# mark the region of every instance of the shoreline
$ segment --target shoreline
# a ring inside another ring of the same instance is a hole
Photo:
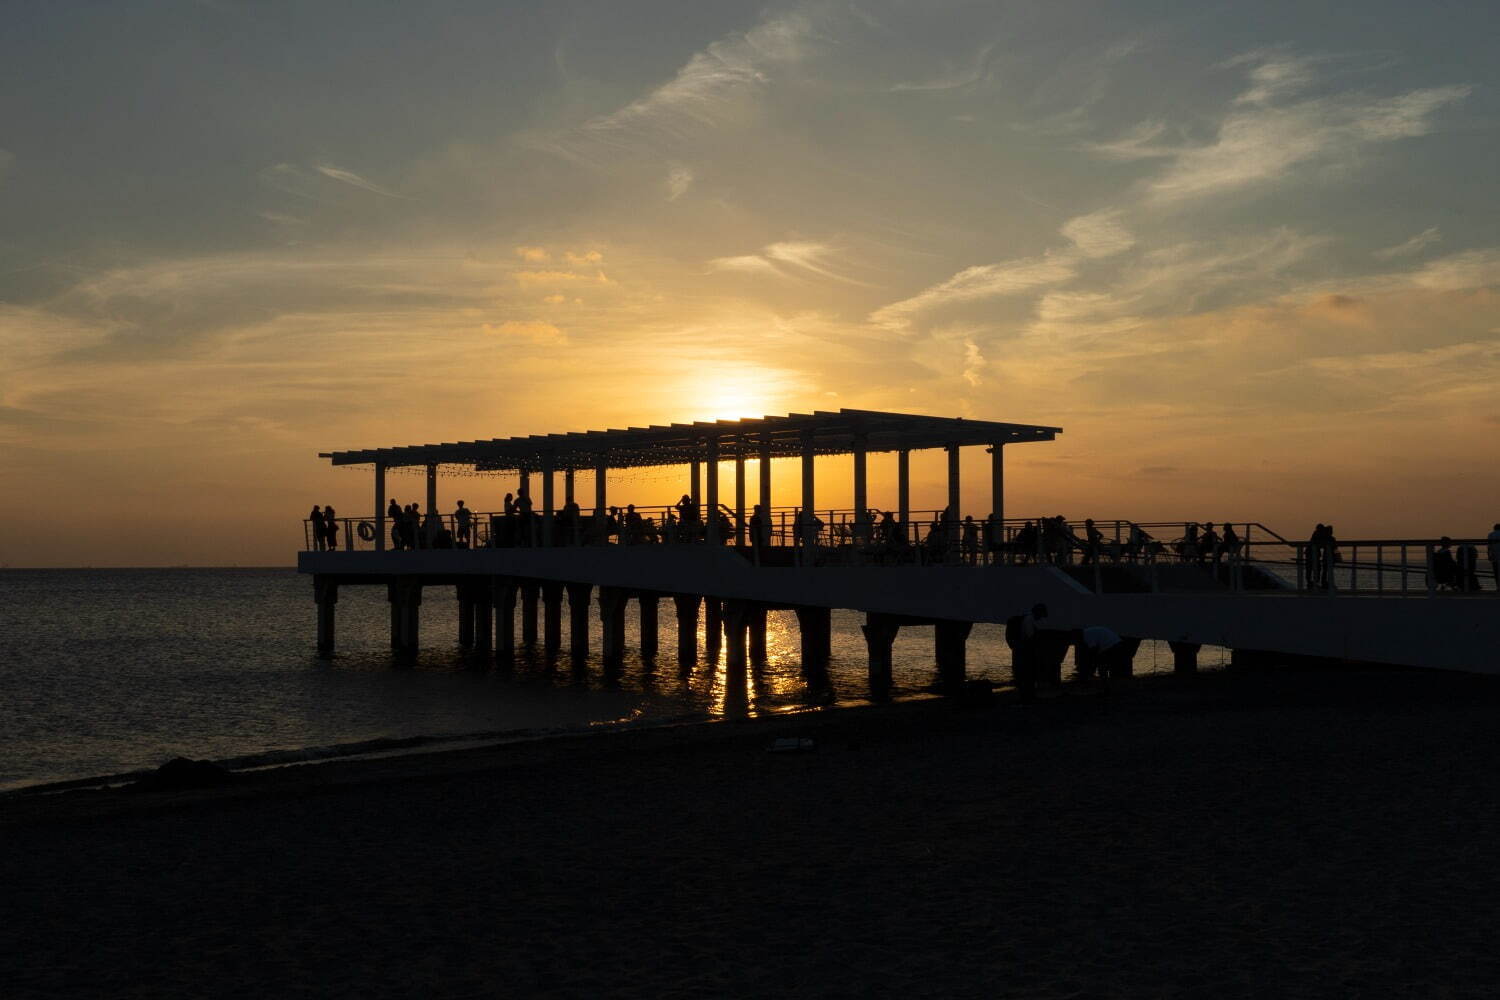
[[[593,733],[488,747],[257,771],[224,788],[139,794],[91,790],[0,802],[0,880],[8,886],[2,972],[20,998],[79,994],[152,997],[306,995],[912,996],[1162,996],[1489,995],[1500,975],[1488,928],[1500,917],[1500,882],[1491,860],[1500,829],[1500,743],[1491,735],[1500,709],[1500,679],[1425,671],[1232,672],[1139,678],[1111,689],[1066,687],[1060,696],[1024,704],[1005,692],[982,706],[935,699],[724,723]],[[778,736],[814,739],[810,752],[767,753]]]

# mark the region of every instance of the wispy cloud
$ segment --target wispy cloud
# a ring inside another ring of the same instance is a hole
[[[989,61],[997,45],[993,42],[982,46],[969,64],[961,67],[949,66],[933,78],[919,82],[903,82],[893,85],[890,89],[895,92],[949,91],[972,86],[986,79],[989,74]]]
[[[909,327],[914,318],[921,313],[952,305],[1017,294],[1072,279],[1076,273],[1076,255],[1061,252],[987,265],[969,267],[909,298],[883,306],[870,314],[869,321],[877,326],[898,330]]]
[[[324,163],[315,166],[315,170],[324,176],[369,192],[392,198],[407,198],[407,196],[396,193],[354,172]]]
[[[689,168],[680,164],[675,164],[669,169],[666,180],[667,194],[667,200],[674,201],[686,193],[695,179],[694,172]]]
[[[485,323],[481,326],[485,332],[505,337],[521,338],[537,344],[558,344],[566,342],[566,338],[561,329],[550,323],[538,320],[507,320],[497,324]]]
[[[1107,209],[1069,219],[1060,229],[1061,234],[1073,243],[1085,258],[1100,258],[1122,253],[1135,245],[1135,236],[1120,222],[1123,214],[1119,209]]]
[[[1438,227],[1431,227],[1398,244],[1373,251],[1372,256],[1384,260],[1417,255],[1428,247],[1441,241],[1442,237]]]
[[[388,198],[403,200],[413,200],[409,197],[388,189],[354,172],[326,163],[312,165],[310,170],[292,163],[280,162],[263,168],[258,175],[262,182],[282,192],[310,200],[317,200],[328,190],[321,180],[329,180]]]
[[[834,249],[824,244],[807,241],[783,241],[767,245],[760,253],[716,258],[709,261],[709,268],[720,271],[735,271],[798,278],[813,276],[851,284],[866,284],[833,266]]]
[[[1169,127],[1161,121],[1143,122],[1119,138],[1085,147],[1102,158],[1121,160],[1160,158],[1168,161],[1159,174],[1147,183],[1151,199],[1159,202],[1183,200],[1227,192],[1284,177],[1295,167],[1311,164],[1344,164],[1364,147],[1428,134],[1435,112],[1470,95],[1471,87],[1464,85],[1424,88],[1389,97],[1372,97],[1355,91],[1289,101],[1316,81],[1315,59],[1297,57],[1281,52],[1257,52],[1230,61],[1224,66],[1248,66],[1249,86],[1238,95],[1220,120],[1213,140],[1199,145],[1164,141]]]

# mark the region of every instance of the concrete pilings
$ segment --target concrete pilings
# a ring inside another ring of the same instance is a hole
[[[391,604],[392,635],[391,640],[393,649],[409,655],[415,655],[419,647],[420,608],[422,600],[422,587],[419,582],[401,581],[388,585],[388,598]]]
[[[543,654],[550,658],[558,655],[562,646],[561,614],[564,586],[562,582],[548,580],[541,583],[541,593],[543,609]]]
[[[752,609],[748,601],[733,600],[723,602],[722,609],[723,630],[726,648],[725,707],[727,713],[732,714],[748,709],[748,673],[747,642]]]
[[[521,603],[521,645],[529,649],[534,649],[537,644],[538,605],[539,587],[535,581],[523,581],[519,588]]]
[[[496,577],[491,584],[491,599],[493,608],[495,628],[495,651],[497,662],[504,664],[513,663],[515,644],[515,612],[517,600],[518,586],[514,580],[506,577]]]
[[[935,623],[934,649],[940,688],[946,693],[954,693],[962,689],[966,676],[966,644],[973,622],[940,620]]]
[[[879,701],[888,700],[892,686],[892,647],[899,630],[899,624],[893,616],[874,613],[868,613],[862,629],[868,649],[868,683],[871,700]]]
[[[314,585],[317,620],[317,652],[320,657],[329,658],[334,654],[335,640],[336,607],[338,596],[338,586],[336,582],[319,576],[314,576]]]
[[[607,670],[618,669],[623,663],[625,644],[625,616],[629,595],[628,591],[612,587],[599,587],[599,610],[602,636],[601,649],[603,664]]]
[[[767,646],[767,610],[763,604],[751,604],[749,609],[748,630],[748,653],[750,664],[763,667],[768,661]]]
[[[640,654],[643,661],[648,664],[653,663],[658,654],[659,645],[658,602],[660,596],[653,592],[640,592],[637,596],[639,612]]]
[[[591,599],[592,586],[588,584],[568,583],[566,587],[569,612],[569,649],[570,657],[576,664],[586,661],[589,651],[589,607]]]
[[[492,610],[493,593],[488,581],[482,580],[473,586],[471,592],[474,605],[474,648],[477,653],[488,654],[491,648],[493,619]]]
[[[704,624],[705,656],[710,660],[717,660],[721,648],[723,617],[723,603],[720,599],[713,597],[704,597]]]
[[[678,594],[673,597],[677,617],[678,633],[678,664],[685,669],[689,669],[697,663],[697,633],[700,601],[700,596]]]
[[[1168,644],[1173,656],[1173,665],[1174,673],[1183,674],[1196,673],[1198,656],[1202,644],[1175,640],[1170,640]]]
[[[471,586],[467,584],[460,584],[455,587],[458,609],[458,640],[460,648],[467,650],[473,648],[475,639],[475,604]]]
[[[801,660],[804,671],[826,671],[831,661],[831,610],[824,607],[796,607],[795,612],[799,622]]]

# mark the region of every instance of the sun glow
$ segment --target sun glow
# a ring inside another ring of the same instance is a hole
[[[696,419],[734,419],[763,416],[787,411],[788,406],[794,406],[799,389],[794,380],[785,373],[767,369],[737,369],[724,374],[706,373],[704,378],[694,381],[682,397],[691,401],[691,415]]]

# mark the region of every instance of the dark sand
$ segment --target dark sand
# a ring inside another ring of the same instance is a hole
[[[6,996],[722,996],[1494,996],[1500,989],[1499,682],[1425,672],[1313,674],[1245,674],[1139,680],[1107,697],[1081,691],[1031,706],[1002,697],[985,709],[933,702],[746,723],[605,735],[426,757],[296,768],[254,775],[230,791],[144,795],[98,792],[0,800],[0,987]],[[763,749],[778,734],[816,738],[817,753],[773,755]]]

